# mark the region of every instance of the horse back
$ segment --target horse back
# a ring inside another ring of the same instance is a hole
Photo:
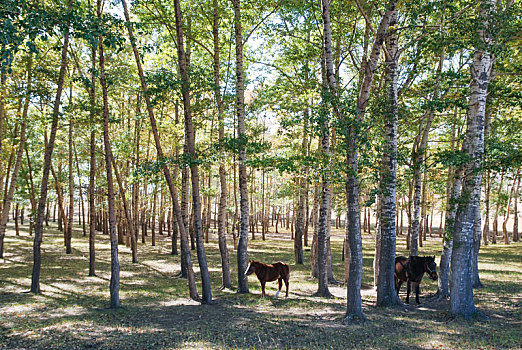
[[[277,262],[272,265],[275,267],[276,267],[279,273],[279,276],[284,279],[288,279],[289,277],[289,266],[286,264],[281,262]]]

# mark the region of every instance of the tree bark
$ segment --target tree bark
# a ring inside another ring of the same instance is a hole
[[[317,296],[327,297],[331,296],[328,286],[327,248],[328,228],[329,224],[328,217],[330,206],[331,195],[330,184],[330,136],[329,123],[330,109],[325,106],[329,104],[333,109],[335,114],[339,113],[339,107],[337,103],[337,85],[333,65],[330,8],[330,2],[327,0],[321,0],[321,11],[323,23],[323,63],[324,67],[323,80],[323,103],[324,105],[320,122],[321,132],[321,156],[325,167],[322,171],[321,178],[321,195],[317,235],[317,250],[318,284]]]
[[[23,108],[21,126],[20,136],[18,144],[18,148],[16,154],[15,163],[9,183],[9,188],[5,198],[1,214],[0,223],[0,258],[3,258],[4,250],[4,240],[9,213],[16,186],[16,183],[23,157],[26,140],[26,131],[28,108],[29,106],[32,81],[32,59],[30,56],[27,65],[27,78],[26,95]]]
[[[306,203],[307,182],[306,175],[308,171],[307,167],[303,167],[301,175],[297,178],[298,184],[298,205],[296,219],[296,224],[294,244],[294,248],[295,264],[303,264],[303,236],[306,224]],[[306,158],[307,142],[308,144],[307,137],[308,110],[306,109],[304,113],[303,134],[301,148],[301,155]]]
[[[347,140],[346,145],[346,164],[348,171],[346,182],[348,223],[348,238],[350,253],[350,266],[348,279],[347,296],[347,306],[346,317],[344,321],[346,324],[366,319],[362,310],[362,303],[360,293],[362,275],[363,259],[359,204],[358,156],[357,130],[353,127],[349,127],[346,136]],[[379,55],[383,45],[385,37],[391,18],[392,14],[395,10],[396,0],[390,0],[387,5],[385,14],[382,17],[373,43],[369,59],[363,63],[364,74],[358,96],[357,101],[357,121],[362,122],[367,107],[374,75],[377,68]]]
[[[64,35],[64,43],[62,49],[59,76],[57,83],[57,87],[52,116],[50,137],[45,150],[44,157],[43,172],[42,176],[40,194],[36,219],[34,240],[33,247],[33,264],[32,275],[31,292],[38,294],[40,293],[41,245],[43,233],[43,224],[47,197],[48,183],[51,164],[51,159],[54,147],[58,123],[58,119],[60,112],[60,105],[64,82],[65,74],[67,67],[67,55],[69,43],[69,26],[66,27]],[[68,10],[72,10],[72,0],[68,0]]]
[[[512,234],[513,242],[517,242],[519,241],[518,222],[519,224],[518,211],[518,203],[520,184],[520,177],[521,179],[520,175],[517,180],[517,185],[514,198],[514,215],[513,232]]]
[[[91,130],[90,135],[90,160],[89,183],[89,195],[88,193],[89,201],[89,276],[96,276],[95,250],[96,230],[95,231],[96,223],[95,190],[96,160],[96,130],[95,126],[96,108],[96,49],[93,45],[91,49],[91,85],[89,90],[90,108],[90,126]]]
[[[194,276],[188,244],[187,232],[178,199],[177,190],[174,185],[168,166],[164,163],[163,167],[163,171],[170,193],[173,204],[175,216],[180,234],[181,247],[183,258],[186,263],[185,265],[187,273],[190,297],[195,300],[199,300],[199,296],[196,289]],[[145,100],[153,134],[159,161],[164,159],[164,155],[160,140],[156,122],[142,67],[135,40],[130,23],[130,19],[125,0],[121,0],[126,20],[126,24],[131,42],[139,74],[141,86]]]
[[[496,205],[495,216],[493,222],[492,244],[496,244],[497,242],[496,237],[497,239],[498,233],[498,220],[500,208],[500,199],[502,192],[504,180],[504,173],[502,170],[501,175],[500,183],[498,188],[497,201]]]
[[[136,246],[136,235],[134,229],[133,221],[131,213],[129,204],[128,204],[122,180],[118,170],[117,165],[114,159],[112,159],[112,162],[119,189],[120,196],[123,203],[124,214],[128,229],[127,234],[128,237],[130,234],[131,244],[132,248]],[[137,253],[135,249],[131,249],[132,255],[132,260],[133,264],[138,262],[137,257]]]
[[[491,53],[483,49],[476,49],[471,69],[471,78],[470,95],[466,135],[462,148],[463,152],[471,159],[463,167],[463,177],[461,195],[455,220],[454,237],[454,246],[451,259],[451,273],[450,288],[451,310],[453,314],[468,318],[477,312],[473,299],[472,272],[473,229],[477,210],[480,210],[480,195],[482,179],[482,173],[484,150],[484,122],[486,101],[491,67]],[[486,46],[490,44],[489,34],[484,29],[489,27],[496,0],[482,0],[478,16],[482,25],[478,34]]]
[[[226,173],[224,160],[221,160],[219,167],[220,191],[218,213],[218,243],[220,251],[222,267],[222,288],[231,288],[230,259],[226,239],[227,228],[226,217],[227,195],[227,190]],[[218,114],[218,143],[221,145],[224,140],[224,115],[223,111],[224,107],[220,87],[220,78],[219,33],[219,15],[218,0],[213,0],[213,32],[214,54],[214,91]]]
[[[450,296],[449,291],[449,281],[450,263],[453,247],[453,238],[455,218],[458,205],[458,201],[460,197],[461,183],[461,172],[457,170],[453,175],[451,169],[450,170],[448,175],[451,186],[447,203],[443,244],[443,248],[440,261],[437,293],[438,299],[447,298]]]
[[[517,169],[514,175],[512,186],[511,188],[507,206],[505,218],[502,225],[504,238],[504,242],[505,244],[509,244],[509,237],[507,229],[507,224],[509,219],[511,206],[511,201],[514,199],[516,202],[516,197],[514,197],[516,186],[517,179],[519,175],[520,169]]]
[[[202,234],[201,209],[201,200],[199,188],[199,173],[195,151],[195,133],[193,125],[190,102],[190,84],[188,72],[188,66],[185,53],[183,41],[183,33],[181,12],[179,0],[174,0],[176,24],[176,30],[177,46],[181,84],[184,108],[185,124],[185,136],[188,155],[190,159],[194,221],[195,235],[197,250],[197,254],[202,282],[202,303],[212,303],[212,297],[210,279],[207,263]]]
[[[73,225],[74,203],[74,180],[73,147],[73,125],[72,114],[69,119],[68,142],[68,174],[69,196],[69,208],[67,216],[68,220],[66,236],[66,254],[72,254],[72,233]],[[70,104],[72,102],[72,82],[71,84]],[[80,213],[77,214],[80,216]]]
[[[115,200],[112,173],[112,161],[113,157],[110,144],[109,133],[109,111],[107,86],[105,72],[105,61],[103,47],[103,36],[99,35],[98,39],[99,61],[99,78],[102,89],[103,105],[103,135],[105,155],[105,163],[107,178],[108,215],[109,219],[109,231],[111,250],[111,267],[110,290],[110,308],[117,308],[120,306],[119,293],[119,277],[120,267],[118,257],[118,245],[116,229]],[[100,20],[102,16],[102,8],[101,0],[97,0],[97,15]]]
[[[412,156],[414,172],[414,186],[413,205],[414,207],[409,248],[410,252],[410,256],[418,256],[420,214],[421,202],[421,172],[427,170],[423,170],[425,159],[425,154],[429,133],[435,114],[434,107],[431,107],[422,118],[427,120],[422,133],[422,137],[417,137],[412,150]],[[430,101],[434,101],[439,98],[440,80],[445,54],[445,49],[443,46],[439,59],[433,95]]]
[[[397,31],[393,28],[397,23],[397,11],[392,14],[390,21],[390,28],[386,40],[386,63],[385,70],[386,76],[387,96],[385,116],[385,131],[384,152],[382,162],[380,185],[381,191],[381,210],[380,214],[381,226],[381,245],[379,263],[379,273],[377,287],[377,306],[389,306],[401,304],[395,289],[395,280],[394,276],[395,268],[396,242],[396,227],[395,223],[396,207],[397,159],[398,115],[398,61],[400,53],[398,46],[398,38]]]
[[[246,147],[247,139],[245,123],[244,88],[243,53],[243,45],[241,19],[241,13],[240,0],[231,0],[233,5],[234,11],[235,42],[236,46],[236,104],[237,124],[239,144],[238,154],[239,166],[240,217],[240,225],[238,246],[237,251],[238,273],[238,293],[249,293],[248,283],[248,279],[244,277],[248,265],[247,250],[249,221],[248,190],[246,163]]]

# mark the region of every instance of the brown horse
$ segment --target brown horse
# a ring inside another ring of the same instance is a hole
[[[417,257],[419,256],[411,256],[407,258],[403,256],[398,256],[395,260],[395,287],[398,295],[403,282],[407,282],[407,291],[406,304],[409,304],[409,297],[411,289],[411,284],[415,284],[416,303],[420,304],[419,298],[420,288],[419,286],[423,277],[424,273],[427,273],[429,278],[435,281],[438,277],[436,270],[435,256]]]
[[[287,264],[281,262],[277,262],[273,264],[267,264],[256,261],[250,260],[248,269],[245,273],[245,278],[253,273],[255,273],[261,284],[262,290],[262,297],[265,297],[265,283],[273,281],[278,280],[279,288],[275,296],[276,299],[281,291],[282,285],[283,280],[286,286],[286,297],[288,297],[289,281],[289,268]]]

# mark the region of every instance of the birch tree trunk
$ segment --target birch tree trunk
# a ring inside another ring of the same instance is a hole
[[[179,0],[174,0],[176,24],[176,33],[178,57],[184,108],[185,124],[185,134],[187,150],[190,160],[194,221],[195,236],[196,242],[198,262],[199,264],[202,283],[202,303],[212,303],[212,297],[210,279],[204,246],[202,233],[201,210],[201,198],[199,188],[199,173],[195,151],[195,133],[193,125],[190,102],[190,84],[186,57],[183,40],[183,33],[181,12]]]
[[[413,146],[412,155],[414,172],[413,189],[414,187],[413,202],[413,217],[410,240],[409,244],[410,256],[418,256],[419,235],[421,200],[421,174],[425,159],[425,153],[430,129],[435,115],[434,107],[431,107],[426,113],[423,119],[427,119],[422,133],[422,137],[417,139]],[[437,70],[434,91],[431,100],[434,101],[439,98],[440,80],[445,54],[445,48],[443,47],[439,58],[439,62]]]
[[[362,241],[360,219],[359,193],[358,168],[358,154],[357,131],[354,127],[349,127],[346,136],[347,140],[346,145],[346,164],[348,171],[346,182],[347,204],[348,241],[350,253],[347,255],[350,259],[347,290],[347,307],[346,316],[344,322],[348,324],[366,319],[362,310],[362,304],[360,291],[362,276],[363,260]],[[369,100],[370,92],[380,53],[391,18],[392,14],[395,10],[396,0],[390,0],[386,7],[386,11],[382,17],[376,33],[369,58],[365,63],[363,61],[364,75],[357,99],[357,109],[358,115],[357,120],[362,122]]]
[[[451,309],[452,313],[467,318],[477,313],[473,300],[472,269],[472,255],[474,236],[473,232],[476,215],[476,211],[480,209],[480,195],[482,180],[482,173],[484,150],[484,122],[486,102],[491,64],[491,53],[483,48],[475,51],[471,72],[470,96],[467,123],[466,136],[462,148],[463,152],[469,156],[470,161],[463,166],[463,175],[461,195],[455,220],[454,235],[454,246],[451,259],[451,274],[450,287]],[[479,13],[480,28],[477,32],[482,44],[489,45],[491,40],[487,31],[496,2],[495,0],[482,0]]]
[[[473,288],[480,288],[483,286],[480,280],[478,265],[479,255],[481,240],[481,213],[480,208],[476,213],[475,224],[474,222],[473,241],[473,245],[472,266],[472,270]]]
[[[450,263],[453,247],[453,238],[455,218],[458,205],[458,201],[460,197],[461,183],[461,172],[457,170],[453,176],[450,171],[449,175],[448,175],[452,184],[447,205],[444,234],[443,243],[443,248],[440,261],[437,296],[439,300],[449,297],[449,281]]]
[[[317,235],[317,252],[318,284],[317,296],[327,297],[331,296],[328,286],[327,246],[328,230],[329,223],[328,221],[331,197],[330,188],[330,142],[329,119],[331,109],[324,106],[321,124],[321,151],[324,162],[326,168],[322,170],[321,181],[321,194]],[[337,84],[334,71],[333,64],[330,10],[330,4],[329,0],[321,0],[321,11],[323,23],[323,56],[324,62],[323,87],[323,104],[330,104],[335,113],[338,113],[337,95]]]
[[[226,239],[226,226],[227,186],[224,160],[222,160],[219,165],[220,192],[218,212],[218,243],[220,251],[222,267],[222,288],[231,288],[230,259]],[[219,44],[219,15],[218,0],[213,0],[213,32],[214,54],[214,91],[218,114],[218,143],[221,144],[225,138],[224,129],[223,99],[221,95],[220,84],[220,67]]]
[[[377,289],[377,306],[389,306],[401,304],[395,289],[395,280],[394,276],[395,268],[396,242],[396,227],[395,223],[396,207],[397,159],[398,107],[398,61],[400,53],[398,47],[398,33],[394,27],[397,23],[397,11],[393,11],[390,21],[390,27],[386,39],[386,63],[385,67],[387,94],[387,109],[385,113],[385,129],[384,152],[382,162],[380,185],[381,191],[381,209],[380,213],[381,227],[379,270]]]
[[[238,274],[238,293],[249,293],[248,283],[248,279],[244,277],[248,264],[247,251],[249,220],[248,189],[246,163],[246,144],[247,140],[245,122],[244,90],[243,47],[240,0],[231,0],[233,5],[234,11],[235,42],[236,46],[236,109],[238,127],[239,151],[238,149],[239,171],[240,212],[240,223],[239,238],[237,250]]]

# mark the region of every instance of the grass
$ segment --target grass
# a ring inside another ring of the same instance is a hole
[[[276,283],[267,284],[268,298],[262,299],[259,283],[253,276],[249,280],[250,294],[238,294],[230,290],[219,290],[221,279],[220,258],[215,237],[206,246],[215,303],[211,305],[201,305],[188,299],[187,281],[175,277],[180,269],[180,257],[170,255],[170,238],[161,235],[156,247],[140,244],[138,248],[139,263],[132,265],[129,247],[120,246],[121,279],[120,296],[122,307],[117,310],[108,309],[110,268],[108,236],[97,235],[97,277],[88,277],[88,239],[76,228],[73,240],[73,255],[64,255],[63,234],[52,227],[45,232],[42,248],[41,295],[29,294],[32,264],[32,240],[24,225],[20,236],[15,236],[11,226],[5,241],[5,259],[0,261],[0,348],[81,349],[89,348],[162,349],[185,348],[228,348],[249,349],[282,348],[322,349],[359,348],[413,349],[520,348],[522,341],[521,303],[522,289],[522,243],[489,245],[481,249],[480,274],[485,287],[475,291],[475,303],[480,310],[491,318],[489,322],[450,321],[448,301],[437,302],[425,297],[436,292],[436,283],[424,278],[422,288],[422,305],[403,308],[381,309],[374,306],[376,297],[374,289],[367,287],[362,290],[363,307],[369,323],[356,326],[343,326],[346,290],[343,286],[330,286],[335,298],[327,299],[312,296],[317,288],[316,280],[310,278],[309,249],[305,250],[305,265],[293,265],[293,244],[288,234],[269,234],[266,241],[259,239],[249,241],[249,258],[269,262],[284,261],[290,264],[291,273],[289,298],[271,299],[276,290]],[[343,280],[343,264],[341,260],[342,230],[333,230],[332,234],[333,268],[336,279]],[[364,286],[372,286],[373,237],[367,234],[364,238]],[[441,239],[431,237],[421,249],[422,254],[440,257]],[[406,254],[404,237],[398,237],[398,254]],[[237,278],[235,253],[231,250],[233,283]],[[196,256],[192,254],[199,290],[200,285]]]

